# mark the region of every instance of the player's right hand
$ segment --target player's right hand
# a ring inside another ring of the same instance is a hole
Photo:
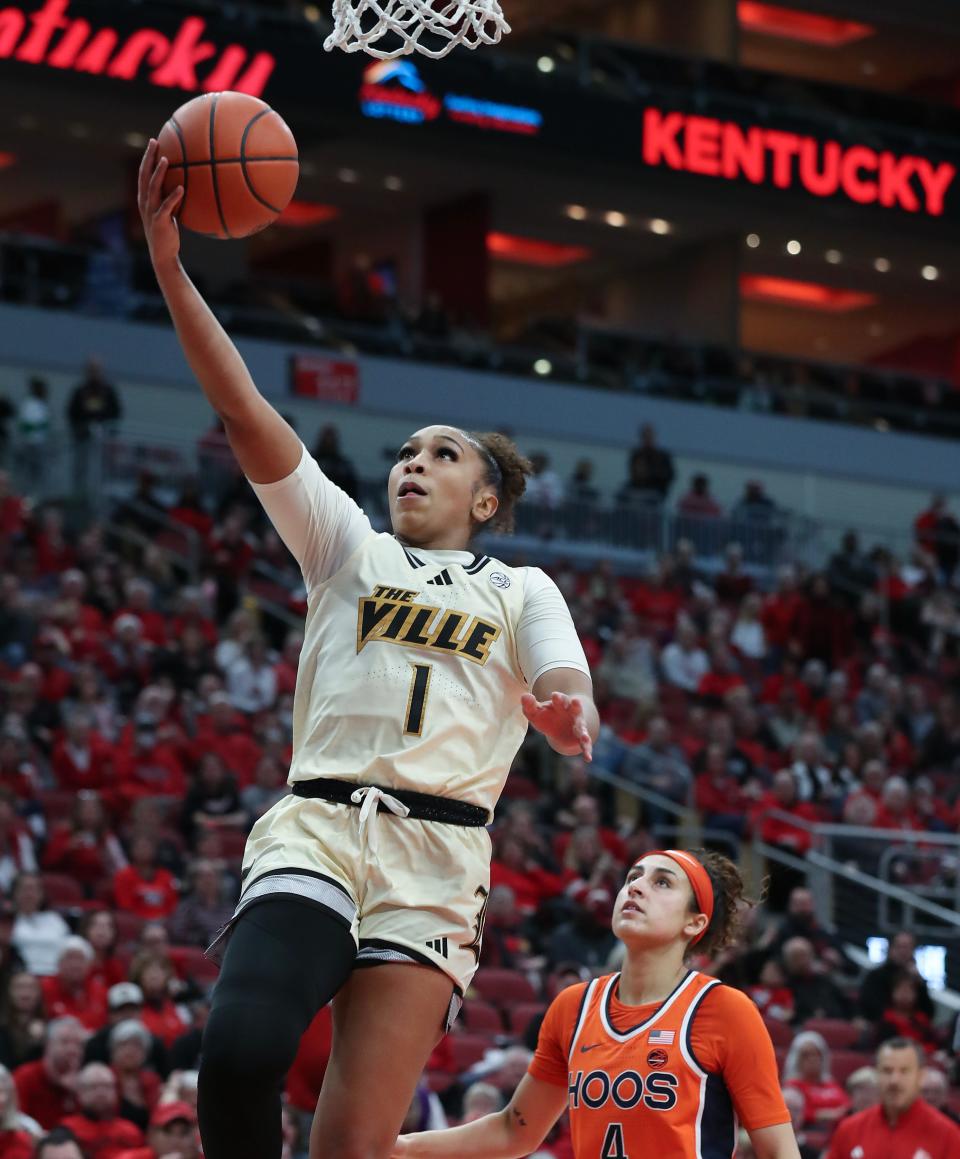
[[[138,206],[153,266],[157,268],[176,260],[180,247],[179,228],[174,214],[182,200],[184,191],[182,186],[178,186],[164,199],[162,190],[164,178],[167,168],[167,158],[158,155],[158,142],[151,138],[141,162],[138,177]]]
[[[395,1141],[391,1154],[391,1159],[405,1159],[410,1153],[411,1149],[409,1136],[401,1135]]]

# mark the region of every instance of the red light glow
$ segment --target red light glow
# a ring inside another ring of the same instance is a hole
[[[740,280],[740,291],[743,298],[755,301],[764,301],[829,313],[839,314],[865,308],[878,302],[877,296],[869,293],[766,275],[743,275]]]
[[[792,40],[824,47],[837,48],[875,35],[877,28],[868,24],[795,10],[781,6],[747,0],[738,0],[738,17],[740,25],[747,30],[769,36]]]
[[[337,207],[320,203],[299,200],[295,200],[290,202],[277,221],[282,227],[299,228],[320,224],[337,219],[340,215],[340,211]]]
[[[5,169],[11,167],[16,163],[17,159],[16,155],[12,153],[0,151],[0,169]]]
[[[553,243],[540,240],[494,232],[487,235],[487,251],[497,259],[514,263],[551,269],[565,267],[585,261],[592,256],[592,251],[586,247]]]

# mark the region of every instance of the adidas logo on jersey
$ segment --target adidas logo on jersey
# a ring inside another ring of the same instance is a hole
[[[453,581],[449,573],[448,569],[443,569],[438,575],[426,581],[428,585],[441,586],[452,586]]]
[[[428,948],[439,954],[445,959],[449,957],[448,948],[448,937],[442,937],[436,939],[428,940],[426,944]]]

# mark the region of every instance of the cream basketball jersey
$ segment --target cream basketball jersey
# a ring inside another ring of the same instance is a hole
[[[556,585],[539,568],[511,567],[468,551],[423,551],[406,547],[390,534],[376,534],[360,508],[325,477],[305,448],[295,472],[276,483],[252,485],[275,527],[299,563],[307,586],[308,608],[295,697],[292,782],[323,776],[450,797],[492,809],[527,728],[519,697],[547,671],[564,666],[590,673],[568,609]]]
[[[310,594],[294,709],[294,754],[290,781],[328,776],[452,797],[492,809],[528,726],[519,703],[527,684],[517,656],[516,626],[523,608],[527,568],[512,569],[486,556],[470,557],[461,552],[420,552],[406,548],[389,534],[370,534],[337,572]],[[444,557],[464,557],[471,562],[443,563]]]

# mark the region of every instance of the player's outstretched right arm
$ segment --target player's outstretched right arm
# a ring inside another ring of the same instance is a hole
[[[395,1145],[392,1159],[518,1159],[535,1151],[563,1112],[567,1102],[567,1089],[539,1080],[527,1074],[520,1082],[509,1104],[503,1110],[458,1127],[400,1136]]]
[[[138,182],[138,204],[155,273],[186,357],[211,406],[224,423],[225,430],[242,471],[252,482],[268,484],[286,478],[299,466],[302,450],[299,437],[259,392],[237,349],[181,266],[179,230],[175,215],[183,196],[182,186],[163,199],[162,188],[167,166],[165,158],[158,158],[157,140],[151,139],[141,163]]]

